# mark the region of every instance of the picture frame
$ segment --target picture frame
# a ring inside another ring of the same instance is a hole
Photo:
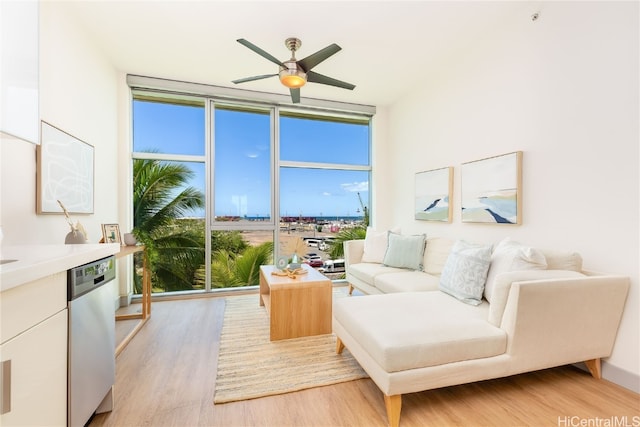
[[[518,225],[522,223],[522,161],[523,155],[522,150],[496,156],[461,164],[461,222],[476,223],[505,224]]]
[[[281,270],[287,269],[286,268],[289,262],[289,257],[287,256],[278,256],[275,263],[276,268],[277,268]]]
[[[118,224],[102,224],[102,228],[103,242],[106,243],[115,243],[122,244],[122,238]]]
[[[452,209],[451,204],[453,188],[453,167],[445,167],[437,169],[419,172],[415,176],[415,207],[414,218],[418,220],[433,221],[450,223],[452,220]]]
[[[37,190],[36,203],[37,214],[64,214],[58,201],[62,202],[70,214],[94,214],[94,147],[44,121],[41,121],[41,142],[36,147],[37,176],[36,183]]]

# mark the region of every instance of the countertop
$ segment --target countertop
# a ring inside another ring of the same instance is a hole
[[[73,245],[58,244],[50,245],[1,246],[0,254],[0,260],[18,260],[0,265],[0,291],[4,291],[23,284],[60,272],[65,272],[69,269],[102,258],[118,253],[120,249],[120,244],[79,244]]]

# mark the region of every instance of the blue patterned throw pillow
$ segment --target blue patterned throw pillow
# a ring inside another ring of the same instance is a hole
[[[455,297],[468,304],[475,305],[479,305],[482,299],[485,284],[491,260],[491,246],[478,245],[459,240],[454,245],[448,257],[443,269],[440,279],[440,290]]]

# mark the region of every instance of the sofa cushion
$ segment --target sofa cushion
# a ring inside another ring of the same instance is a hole
[[[546,259],[547,265],[547,269],[552,270],[567,270],[581,272],[582,270],[582,259],[581,255],[575,252],[568,251],[554,250],[540,249]]]
[[[376,231],[371,227],[367,227],[364,244],[364,248],[362,258],[362,262],[377,263],[382,263],[388,246],[388,231]],[[400,233],[399,228],[395,228],[390,231]]]
[[[395,372],[467,360],[496,356],[505,352],[507,339],[505,332],[491,325],[486,321],[488,306],[486,302],[478,306],[467,305],[448,295],[441,292],[410,292],[337,299],[334,304],[333,317],[355,339],[362,345],[376,362],[387,372]]]
[[[423,270],[427,273],[434,275],[440,275],[455,241],[451,239],[438,237],[427,239],[424,253]]]
[[[423,267],[423,260],[426,236],[425,234],[415,235],[401,235],[390,231],[388,234],[388,246],[382,263],[387,266],[422,271]]]
[[[375,277],[381,274],[391,273],[398,272],[407,272],[407,270],[391,267],[385,266],[379,263],[357,263],[349,266],[348,273],[356,278],[369,284],[374,285],[374,281]]]
[[[487,277],[484,293],[484,297],[491,303],[495,280],[497,275],[506,272],[524,270],[545,270],[547,267],[546,259],[540,250],[525,246],[507,237],[498,243],[491,256],[491,262]]]
[[[403,292],[437,291],[439,284],[439,277],[418,271],[410,271],[404,270],[401,272],[391,272],[377,275],[374,279],[374,286],[382,292],[386,293]]]
[[[448,257],[440,277],[440,290],[449,294],[468,304],[477,305],[481,303],[488,270],[489,269],[491,253],[491,246],[480,245],[458,240],[455,243]]]

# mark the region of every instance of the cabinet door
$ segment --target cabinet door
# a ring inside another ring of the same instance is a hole
[[[38,143],[39,139],[39,41],[39,1],[6,1],[2,0],[0,4],[0,32],[2,43],[0,67],[0,131],[33,143]]]
[[[10,378],[7,378],[7,369],[4,370],[2,389],[3,393],[1,400],[10,405],[10,409],[0,416],[0,426],[65,426],[67,413],[67,308],[10,340],[0,346],[0,356],[4,366],[6,361],[10,361]]]

